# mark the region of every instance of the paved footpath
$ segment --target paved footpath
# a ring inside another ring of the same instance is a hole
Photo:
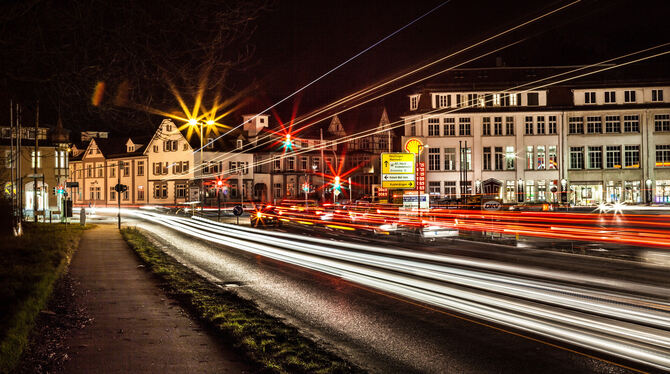
[[[68,342],[70,360],[65,364],[64,373],[234,373],[251,372],[250,368],[239,359],[239,355],[224,347],[225,342],[218,341],[200,329],[197,323],[190,320],[178,306],[164,295],[157,282],[141,265],[139,260],[122,238],[114,225],[101,225],[85,232],[70,267],[70,273],[77,287],[83,295],[81,302],[93,320],[91,324],[75,332]]]

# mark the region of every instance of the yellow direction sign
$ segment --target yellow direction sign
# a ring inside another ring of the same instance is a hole
[[[415,155],[410,153],[382,153],[381,160],[382,174],[415,174]]]
[[[395,180],[391,181],[391,180],[388,181],[382,180],[382,187],[384,188],[395,189],[411,189],[415,188],[415,181],[413,180],[407,180],[399,181]]]

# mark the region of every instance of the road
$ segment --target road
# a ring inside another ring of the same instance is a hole
[[[625,366],[647,370],[668,367],[670,358],[668,289],[660,281],[667,279],[660,268],[628,264],[624,270],[635,277],[613,277],[624,262],[593,258],[578,271],[567,270],[550,255],[543,261],[547,267],[538,266],[543,256],[514,255],[511,251],[495,251],[508,260],[473,258],[472,253],[485,253],[477,245],[461,244],[458,255],[448,254],[446,248],[439,248],[438,253],[395,251],[386,246],[379,247],[248,229],[172,217],[146,215],[134,224],[151,233],[166,251],[219,284],[233,288],[242,295],[257,301],[265,310],[284,318],[325,345],[373,372],[557,372],[626,372]],[[592,274],[598,262],[606,271]],[[564,263],[575,262],[558,253]]]

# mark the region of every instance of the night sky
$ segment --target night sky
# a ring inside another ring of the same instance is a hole
[[[104,10],[93,0],[68,2],[36,1],[32,7],[23,7],[24,1],[4,4],[0,41],[4,46],[2,54],[2,101],[11,97],[24,102],[27,108],[25,122],[32,123],[30,112],[34,100],[40,97],[43,123],[54,123],[59,107],[66,126],[75,129],[108,129],[118,133],[142,131],[150,133],[160,117],[138,109],[140,104],[166,111],[177,111],[178,106],[166,82],[171,81],[188,102],[192,102],[192,92],[209,61],[217,61],[217,66],[209,70],[205,102],[217,92],[224,98],[237,96],[246,106],[237,109],[239,114],[264,109],[439,5],[438,9],[313,85],[278,108],[279,116],[286,120],[296,104],[300,115],[350,93],[450,53],[569,2],[565,1],[448,1],[329,1],[283,0],[245,7],[237,16],[251,21],[224,29],[235,36],[233,41],[215,53],[207,50],[216,20],[215,11],[225,11],[221,2],[201,1],[199,7],[175,1],[135,3],[123,0]],[[470,64],[474,66],[493,66],[498,56],[509,66],[534,65],[586,64],[670,41],[670,32],[665,20],[670,9],[666,1],[608,1],[584,1],[537,23],[440,64],[443,68],[514,41],[527,38],[523,43]],[[383,99],[393,114],[404,110],[403,91]],[[91,96],[97,81],[106,81],[108,89],[99,106],[91,106]],[[219,62],[234,59],[252,50],[243,62],[228,66]],[[226,72],[225,82],[217,82],[220,72]],[[18,50],[25,44],[35,46],[28,50]],[[238,117],[233,117],[227,124],[237,124]]]

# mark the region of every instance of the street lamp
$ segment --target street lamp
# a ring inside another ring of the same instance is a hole
[[[518,202],[520,203],[524,201],[524,197],[523,192],[524,194],[523,185],[523,180],[519,178],[517,187],[518,189]]]
[[[219,179],[216,183],[217,197],[218,212],[218,216],[217,221],[220,221],[221,211],[221,203],[220,196],[221,190],[223,186],[223,181]]]
[[[652,192],[651,188],[652,182],[650,179],[647,179],[646,182],[646,199],[648,204],[651,204],[652,202]]]

